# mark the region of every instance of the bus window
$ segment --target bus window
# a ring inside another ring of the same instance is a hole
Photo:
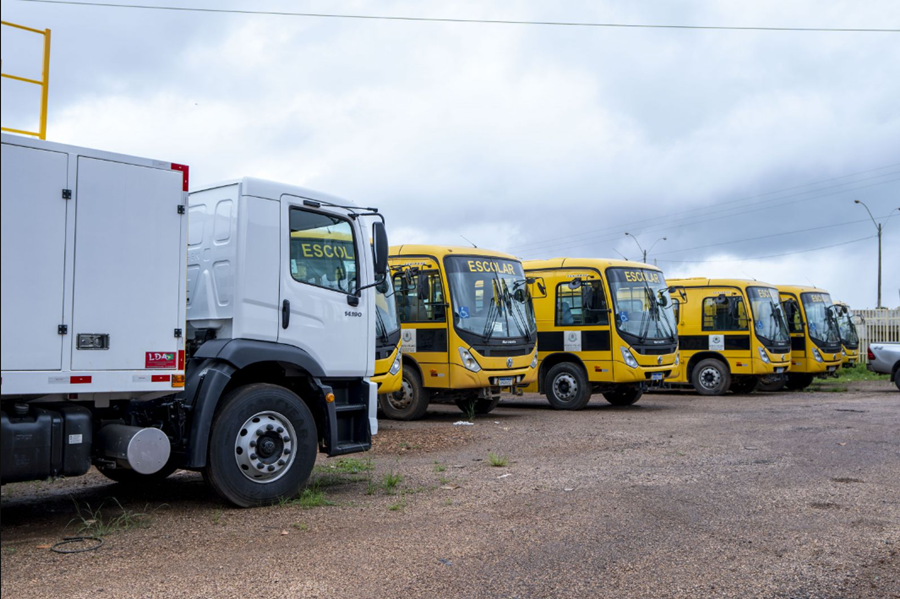
[[[444,322],[446,313],[444,296],[439,271],[420,271],[410,284],[402,273],[395,275],[394,282],[395,294],[401,321],[405,323],[430,322]]]
[[[726,331],[737,331],[747,330],[748,326],[746,307],[743,298],[735,296],[727,297],[721,296],[715,297],[708,297],[703,300],[703,330]]]
[[[609,325],[608,308],[601,281],[584,281],[579,287],[574,289],[567,283],[560,283],[557,287],[556,318],[556,326],[580,326]]]

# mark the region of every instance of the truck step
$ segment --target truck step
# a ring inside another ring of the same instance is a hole
[[[344,443],[337,445],[333,452],[328,454],[332,456],[368,451],[371,447],[371,443]]]
[[[363,404],[335,404],[335,412],[338,414],[360,412],[368,412],[368,406]]]

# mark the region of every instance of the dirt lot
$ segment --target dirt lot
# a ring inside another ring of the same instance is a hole
[[[900,598],[900,395],[887,383],[859,383],[846,393],[818,385],[818,392],[704,399],[687,393],[648,394],[633,408],[614,408],[597,399],[582,413],[553,412],[539,396],[509,400],[473,426],[453,426],[461,418],[455,407],[438,405],[425,420],[411,424],[382,421],[374,452],[343,461],[320,458],[314,489],[297,501],[252,511],[225,507],[203,483],[200,475],[181,471],[157,488],[135,492],[110,483],[98,474],[70,480],[3,486],[2,519],[2,592],[4,597],[785,597],[786,598]],[[47,546],[85,525],[105,530],[105,543],[98,551],[61,556]]]

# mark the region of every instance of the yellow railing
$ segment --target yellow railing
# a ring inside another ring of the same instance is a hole
[[[43,65],[41,79],[37,80],[0,72],[0,77],[12,80],[40,86],[41,90],[40,124],[37,132],[4,127],[0,127],[3,131],[37,137],[42,140],[46,140],[48,103],[49,80],[50,48],[51,33],[50,29],[40,30],[5,21],[1,21],[2,25],[17,29],[42,35],[44,39],[43,50]]]

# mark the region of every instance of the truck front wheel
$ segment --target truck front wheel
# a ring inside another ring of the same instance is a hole
[[[396,420],[417,420],[424,416],[427,410],[429,402],[427,397],[419,373],[412,367],[404,367],[402,374],[402,385],[400,390],[394,393],[379,396],[380,407],[386,418]]]
[[[211,426],[209,449],[205,478],[222,497],[241,508],[269,504],[279,499],[297,495],[310,476],[316,457],[318,437],[314,418],[308,407],[297,395],[285,388],[269,384],[251,384],[234,390],[223,399]]]

